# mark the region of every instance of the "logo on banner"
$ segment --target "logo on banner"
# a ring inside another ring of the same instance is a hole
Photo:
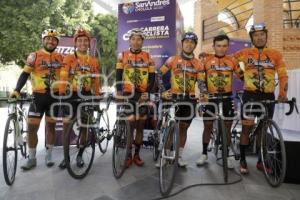
[[[74,53],[74,49],[75,50],[73,46],[59,46],[56,48],[56,52],[60,54],[66,55]]]
[[[168,25],[164,25],[166,26],[162,26],[144,27],[139,28],[142,29],[146,37],[146,39],[162,39],[169,38],[170,36],[170,30]],[[130,29],[128,32],[123,35],[123,40],[127,41],[128,39],[129,41]]]
[[[135,8],[134,4],[132,3],[124,3],[122,9],[125,14],[130,14],[134,12]]]
[[[157,0],[153,1],[150,0],[146,1],[131,3],[124,3],[122,9],[125,14],[130,14],[135,12],[139,12],[155,10],[163,9],[167,6],[170,5],[170,0]]]

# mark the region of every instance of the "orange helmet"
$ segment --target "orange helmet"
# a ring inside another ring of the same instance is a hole
[[[86,30],[82,28],[81,28],[77,30],[74,35],[74,42],[76,42],[77,38],[82,36],[86,36],[90,41],[91,38],[90,33]]]

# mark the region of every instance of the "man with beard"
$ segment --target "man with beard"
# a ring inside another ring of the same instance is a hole
[[[36,149],[38,141],[37,133],[43,116],[45,113],[46,133],[47,133],[46,140],[46,147],[47,151],[45,159],[46,165],[47,167],[51,167],[55,164],[52,159],[52,150],[55,139],[55,121],[51,115],[50,107],[56,100],[52,94],[58,95],[58,84],[53,84],[59,80],[60,69],[62,65],[62,56],[54,51],[59,43],[59,35],[57,31],[53,29],[47,29],[42,34],[42,40],[43,48],[30,54],[27,59],[26,64],[19,78],[15,89],[10,96],[10,98],[19,98],[21,90],[25,84],[30,75],[34,100],[30,105],[27,122],[28,132],[27,137],[29,149],[29,157],[26,163],[20,167],[24,170],[30,170],[36,167]]]

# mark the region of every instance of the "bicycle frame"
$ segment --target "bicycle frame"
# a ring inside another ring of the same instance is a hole
[[[162,122],[162,127],[164,127],[164,129],[161,133],[163,137],[161,137],[159,147],[159,151],[163,151],[163,145],[162,145],[167,138],[169,133],[166,128],[167,127],[169,126],[171,122],[176,122],[175,116],[176,110],[176,104],[172,104],[168,111],[164,112],[162,117],[166,117],[165,122]],[[173,160],[175,159],[175,153],[174,151],[172,157],[170,156],[165,156],[165,154],[163,153],[161,154],[164,159]]]

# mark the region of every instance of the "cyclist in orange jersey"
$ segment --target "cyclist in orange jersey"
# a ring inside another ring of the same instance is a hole
[[[37,132],[39,128],[41,120],[45,112],[46,130],[46,147],[47,151],[45,159],[46,164],[49,168],[54,165],[52,158],[52,150],[55,139],[55,121],[51,115],[51,105],[57,101],[53,94],[58,95],[58,85],[53,83],[59,79],[60,70],[62,65],[62,56],[55,51],[59,41],[59,36],[57,31],[53,29],[47,29],[42,34],[42,38],[43,48],[37,51],[32,53],[28,56],[26,64],[18,80],[15,90],[10,96],[12,98],[17,98],[30,75],[34,99],[33,103],[30,104],[27,123],[28,123],[28,132],[27,137],[29,149],[29,157],[24,165],[20,166],[24,170],[28,170],[33,169],[36,165],[36,149],[38,141]],[[52,113],[56,116],[57,114],[57,110]]]
[[[99,71],[100,65],[98,59],[88,53],[90,46],[90,41],[91,37],[88,31],[84,29],[80,28],[75,32],[74,37],[75,50],[74,54],[72,54],[65,56],[63,62],[63,66],[60,73],[60,78],[61,82],[59,90],[60,95],[70,95],[69,99],[77,99],[94,96],[95,98],[99,97],[100,89],[100,82]],[[65,116],[63,120],[64,124],[63,133],[66,133],[70,124],[70,118],[66,117],[74,113],[69,117],[73,118],[76,116],[79,103],[77,102],[71,102],[72,108],[72,113],[66,108],[64,112]],[[84,162],[82,158],[82,155],[84,151],[83,144],[76,158],[77,166],[83,166]],[[64,159],[59,166],[62,169],[66,168],[66,163]],[[81,138],[82,142],[85,140]]]
[[[196,114],[195,108],[197,103],[198,97],[196,97],[195,92],[196,85],[197,85],[202,95],[207,92],[205,81],[205,75],[202,64],[198,59],[194,57],[194,50],[198,42],[198,38],[196,34],[191,32],[188,32],[182,35],[182,51],[180,55],[173,56],[168,59],[165,63],[159,70],[158,74],[160,82],[161,90],[165,90],[163,87],[162,76],[169,71],[171,72],[171,76],[170,81],[171,88],[163,92],[162,95],[167,99],[176,99],[180,101],[176,111],[176,119],[179,120],[179,152],[178,165],[181,167],[186,167],[187,163],[183,158],[183,151],[186,143],[187,135],[187,131],[192,121]],[[159,167],[159,163],[157,163],[155,167]]]
[[[204,107],[205,111],[203,117],[204,128],[203,133],[202,141],[203,145],[203,149],[202,154],[196,163],[199,167],[203,165],[208,161],[207,151],[208,145],[210,141],[211,134],[213,127],[213,121],[215,118],[216,111],[215,109],[218,105],[218,101],[215,97],[226,97],[222,100],[223,108],[223,114],[225,121],[225,125],[227,136],[227,145],[229,146],[231,142],[231,128],[233,120],[234,115],[233,102],[231,97],[232,95],[233,79],[235,74],[238,78],[243,78],[243,73],[239,66],[237,61],[234,57],[226,55],[229,45],[230,40],[228,36],[224,35],[219,35],[214,38],[213,42],[213,46],[215,53],[214,55],[210,55],[205,58],[203,62],[204,67],[206,74],[206,80],[207,88],[209,96],[209,104]],[[227,160],[229,169],[234,167],[233,159],[229,156]]]
[[[250,101],[273,100],[275,99],[274,91],[275,89],[275,74],[277,73],[279,81],[279,93],[278,100],[283,101],[287,101],[288,79],[286,67],[281,53],[273,49],[267,47],[267,43],[268,31],[263,23],[259,23],[252,26],[249,33],[252,42],[254,46],[253,48],[246,48],[234,54],[236,58],[244,68],[244,87],[243,102],[244,104]],[[240,150],[241,154],[240,167],[241,174],[248,174],[249,172],[247,165],[245,154],[245,150],[249,143],[249,134],[255,120],[244,117],[249,115],[261,116],[261,113],[255,112],[251,112],[247,113],[243,112],[242,120],[242,134],[240,140]],[[258,170],[263,170],[263,167],[259,152],[256,166]],[[270,105],[268,108],[269,117],[272,118],[274,111],[274,105]],[[249,110],[251,108],[246,106],[245,109]],[[252,109],[256,109],[255,105]],[[256,130],[260,130],[259,126]]]
[[[142,48],[145,37],[143,30],[137,28],[131,30],[129,34],[129,50],[124,51],[119,54],[116,69],[117,92],[119,96],[128,100],[126,108],[130,125],[131,134],[133,135],[135,128],[136,130],[136,135],[134,139],[134,143],[135,149],[134,155],[132,158],[132,149],[129,154],[126,163],[127,168],[134,162],[138,166],[142,166],[144,163],[140,156],[140,148],[143,143],[143,131],[147,117],[148,111],[148,105],[145,105],[149,98],[149,94],[154,84],[155,80],[155,67],[154,62],[151,57],[148,53],[142,50]]]

